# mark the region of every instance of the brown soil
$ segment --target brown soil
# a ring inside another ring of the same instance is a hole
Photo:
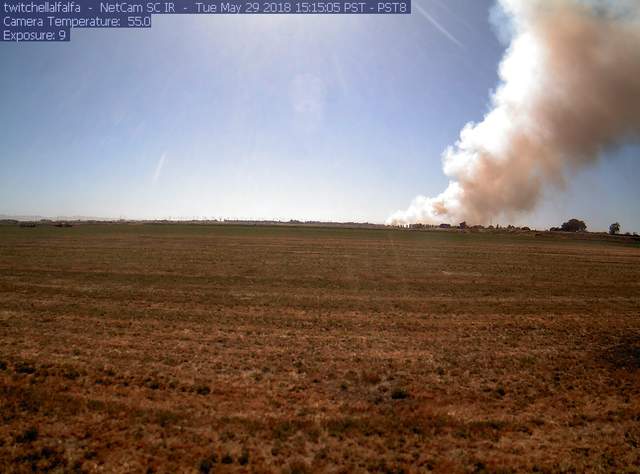
[[[640,471],[640,246],[632,243],[522,235],[278,227],[157,225],[82,225],[71,228],[0,226],[0,471],[237,472],[379,472]]]

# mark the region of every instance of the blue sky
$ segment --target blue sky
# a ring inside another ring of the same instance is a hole
[[[497,38],[489,22],[490,0],[419,0],[410,16],[185,16],[155,17],[152,30],[73,30],[71,43],[0,44],[0,214],[145,218],[257,218],[383,222],[392,212],[404,208],[417,194],[436,195],[446,187],[448,180],[442,173],[441,154],[468,121],[479,121],[489,108],[490,93],[497,83],[497,67],[506,47]],[[580,173],[563,192],[549,192],[538,211],[515,222],[544,228],[575,216],[585,219],[592,229],[603,229],[617,219],[627,231],[640,231],[637,147],[624,147],[612,152],[595,167]]]

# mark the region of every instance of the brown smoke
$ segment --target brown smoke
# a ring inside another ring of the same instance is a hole
[[[515,34],[500,67],[501,84],[493,96],[493,108],[480,123],[467,125],[461,133],[459,141],[443,153],[444,172],[452,179],[447,190],[435,198],[417,197],[408,209],[395,214],[387,221],[394,224],[418,222],[427,223],[466,221],[483,224],[496,217],[513,215],[534,210],[546,186],[562,186],[580,168],[596,161],[605,149],[640,136],[640,1],[534,0],[500,0],[501,7],[513,18]]]

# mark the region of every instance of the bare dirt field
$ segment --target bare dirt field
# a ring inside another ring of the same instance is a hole
[[[35,470],[129,472],[476,472],[545,471],[640,472],[640,246],[628,241],[581,240],[547,234],[496,234],[298,227],[170,225],[80,225],[71,228],[0,226],[0,472],[21,472]]]

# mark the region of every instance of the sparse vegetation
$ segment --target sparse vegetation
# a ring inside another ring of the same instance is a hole
[[[14,224],[0,227],[0,472],[51,471],[58,472],[364,472],[533,472],[621,472],[639,465],[640,320],[638,244],[632,237],[521,231],[507,227],[498,232],[451,229],[359,229],[243,226],[131,225],[75,225],[67,230],[45,225],[27,231]]]

